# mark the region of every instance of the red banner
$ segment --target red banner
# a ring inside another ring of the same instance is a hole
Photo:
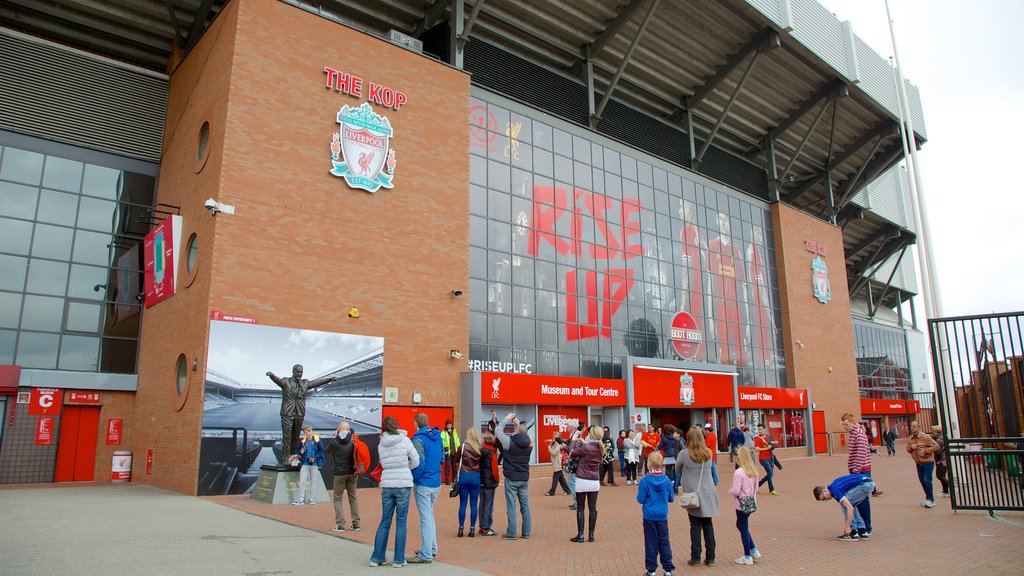
[[[694,408],[715,407],[729,408],[733,406],[733,375],[728,373],[718,373],[647,367],[633,367],[634,402],[636,406],[655,407],[690,407]]]
[[[67,404],[76,404],[99,405],[101,404],[101,393],[94,391],[70,391],[66,393],[65,402]]]
[[[740,408],[761,408],[776,409],[780,408],[793,409],[807,408],[807,395],[805,389],[754,387],[738,387]]]
[[[860,398],[861,408],[862,415],[905,415],[916,414],[920,412],[920,403],[916,400],[884,399]]]
[[[52,388],[32,388],[28,410],[29,415],[44,416],[60,414],[61,409],[61,393],[60,389]]]
[[[119,418],[115,419],[108,419],[107,425],[106,444],[109,445],[120,445],[121,443],[122,430],[123,426],[123,420]]]
[[[489,372],[481,372],[482,404],[504,404],[572,406],[626,406],[625,382],[621,380],[567,377]]]
[[[35,445],[51,445],[53,442],[53,436],[55,419],[48,417],[38,418],[36,429],[35,440]]]
[[[172,215],[167,218],[144,237],[144,285],[145,307],[149,308],[174,294],[176,287],[175,271],[180,241],[180,223],[181,217]]]
[[[153,449],[149,449],[147,453],[146,468],[146,474],[150,476],[152,472],[153,456]]]
[[[567,440],[575,427],[568,426],[567,421],[572,420],[577,420],[585,423],[587,418],[587,408],[576,406],[538,406],[538,443],[541,448],[537,450],[539,462],[543,463],[550,462],[550,456],[548,452],[548,447],[556,431],[562,433],[562,438]]]

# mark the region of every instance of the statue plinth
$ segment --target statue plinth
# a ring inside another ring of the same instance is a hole
[[[271,504],[289,504],[299,499],[300,492],[299,481],[299,467],[283,465],[261,465],[260,470],[260,475],[253,487],[250,496],[253,499]],[[312,495],[307,494],[307,498],[311,498],[318,502],[329,502],[329,495],[321,473],[318,469],[312,475]]]

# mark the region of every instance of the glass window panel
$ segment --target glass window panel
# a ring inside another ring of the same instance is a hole
[[[57,262],[32,258],[30,262],[26,292],[59,296],[65,296],[68,278],[69,264],[65,262]]]
[[[534,171],[538,174],[549,178],[554,176],[554,156],[551,152],[540,150],[534,150]]]
[[[17,335],[16,331],[0,330],[0,364],[14,364],[15,350]]]
[[[637,180],[637,161],[633,158],[626,155],[621,155],[622,174],[623,178],[635,181]]]
[[[513,167],[525,170],[532,170],[533,164],[533,146],[522,143],[517,144],[513,142],[513,146],[510,150],[511,158],[511,163]]]
[[[488,311],[497,314],[509,314],[511,294],[511,286],[508,284],[503,284],[491,282],[488,285]]]
[[[571,159],[556,153],[554,157],[554,176],[555,180],[569,183],[573,182],[573,163]]]
[[[487,103],[488,110],[494,119],[495,123],[492,129],[503,134],[506,129],[510,119],[510,114],[508,110],[496,105],[492,103]]]
[[[62,326],[64,299],[41,296],[26,295],[24,299],[23,314],[21,326],[22,330],[41,330],[59,332]]]
[[[40,185],[44,158],[42,154],[14,148],[6,147],[0,165],[0,179],[8,180],[20,183],[35,185]]]
[[[10,292],[0,292],[0,328],[17,328],[20,320],[22,299],[22,294]]]
[[[489,259],[488,266],[489,274],[488,279],[500,282],[511,283],[510,257],[508,253],[493,251],[488,251],[488,258]]]
[[[599,169],[603,169],[604,165],[604,148],[599,145],[595,143],[591,143],[592,147],[591,158],[591,163],[594,167]]]
[[[527,318],[513,318],[513,346],[521,348],[534,348],[536,339],[535,328],[535,323],[533,319]]]
[[[659,168],[654,168],[653,173],[653,186],[656,190],[661,191],[667,191],[667,172]]]
[[[574,160],[587,164],[591,163],[591,142],[579,136],[573,135],[572,154]]]
[[[596,167],[592,169],[592,174],[591,185],[594,192],[601,195],[605,195],[605,172]]]
[[[43,189],[40,195],[38,221],[69,226],[74,226],[77,216],[79,199],[78,195]]]
[[[73,229],[43,224],[37,224],[33,235],[32,256],[38,257],[58,259],[66,261],[70,259],[73,234]]]
[[[485,218],[471,215],[469,229],[470,233],[469,238],[470,245],[482,246],[486,246],[487,240],[487,221]]]
[[[484,216],[486,215],[487,195],[487,189],[481,186],[471,185],[470,188],[470,213]]]
[[[58,368],[65,370],[74,370],[95,371],[98,367],[98,354],[100,339],[95,337],[73,336],[66,335],[62,337]]]
[[[493,220],[488,220],[488,248],[495,249],[507,253],[511,251],[511,224],[506,223]]]
[[[511,196],[507,193],[500,192],[493,189],[488,193],[488,218],[502,222],[510,222]]]
[[[682,191],[683,184],[680,176],[673,173],[668,173],[668,184],[667,188],[670,195],[677,198],[682,196],[683,192]]]
[[[605,177],[605,193],[608,197],[618,199],[622,198],[622,178],[610,172],[606,172]]]
[[[559,353],[559,369],[558,374],[565,376],[580,376],[580,359],[578,354]]]
[[[512,346],[512,317],[501,314],[491,314],[488,318],[488,343],[494,346]]]
[[[65,329],[69,331],[79,332],[98,333],[99,329],[99,324],[102,311],[102,306],[98,304],[70,301],[68,305],[67,313],[65,321]]]
[[[59,335],[22,332],[19,341],[16,363],[26,368],[52,369],[56,368],[57,353],[59,344]]]
[[[487,285],[484,280],[471,278],[469,281],[469,310],[487,311]]]
[[[556,264],[541,260],[535,261],[535,274],[537,282],[536,287],[542,289],[555,290],[557,285]]]
[[[487,184],[489,188],[503,192],[510,192],[510,166],[489,160],[488,165]]]
[[[562,130],[556,128],[553,129],[554,145],[553,150],[562,154],[570,155],[572,151],[572,135]]]
[[[36,209],[39,192],[38,188],[9,182],[0,182],[0,215],[32,220],[36,214]]]
[[[118,199],[119,178],[121,173],[119,170],[95,165],[88,164],[85,167],[82,185],[82,194],[114,200]]]
[[[555,292],[540,290],[536,290],[536,305],[535,314],[537,318],[548,320],[558,320],[558,298]]]
[[[573,180],[575,187],[589,191],[593,189],[592,174],[592,169],[590,165],[578,161],[573,164],[574,175],[573,173]]]
[[[533,142],[532,135],[532,120],[528,117],[513,112],[510,115],[510,123],[520,142],[528,144]]]
[[[512,283],[518,285],[532,287],[534,286],[534,265],[535,261],[531,258],[525,258],[514,254],[512,258]]]
[[[470,343],[486,343],[487,331],[486,333],[487,321],[487,315],[482,312],[471,311],[469,315],[469,333]]]
[[[22,257],[0,254],[0,289],[16,291],[20,292],[24,290],[28,260]]]
[[[513,286],[512,291],[513,308],[511,312],[515,316],[531,318],[535,316],[534,311],[534,291],[531,287]]]
[[[118,373],[136,373],[136,359],[138,347],[137,341],[133,339],[124,339],[104,338],[102,344],[100,371]]]
[[[533,198],[533,174],[527,170],[523,170],[518,168],[513,168],[511,172],[511,189],[514,196],[525,198]]]
[[[53,156],[48,156],[45,163],[42,183],[43,187],[77,193],[80,191],[83,172],[83,163]]]
[[[537,356],[537,361],[536,374],[558,374],[558,356],[556,352],[552,351],[540,351]]]
[[[642,185],[649,186],[653,186],[653,179],[652,166],[644,162],[637,162],[637,180]]]
[[[475,184],[483,186],[487,185],[487,160],[481,156],[471,155],[470,160],[470,180],[471,184]]]
[[[511,151],[510,148],[510,139],[504,133],[492,135],[493,139],[488,149],[488,157],[493,160],[505,164],[509,163]]]
[[[68,288],[68,296],[72,298],[92,300],[101,300],[106,292],[102,285],[106,284],[108,278],[106,269],[97,267],[77,265],[72,265],[70,272],[70,280]],[[97,285],[101,286],[100,290],[94,290]]]
[[[604,170],[612,174],[621,176],[621,160],[619,152],[606,148],[604,150]]]
[[[79,230],[75,236],[73,255],[73,262],[108,266],[109,253],[108,244],[111,238],[110,234],[104,234]]]
[[[537,121],[533,121],[533,142],[534,146],[547,150],[552,150],[553,142],[553,129],[549,126],[543,123]]]
[[[6,252],[16,254],[28,255],[30,249],[33,225],[32,222],[0,218],[0,252]]]

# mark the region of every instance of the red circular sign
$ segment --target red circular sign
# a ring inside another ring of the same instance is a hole
[[[696,321],[688,312],[680,312],[673,318],[670,338],[677,354],[682,358],[692,360],[697,356],[704,339],[703,333]]]
[[[470,116],[471,122],[470,129],[470,133],[473,140],[472,144],[477,147],[481,148],[485,148],[497,138],[497,121],[494,115],[485,106],[475,105],[470,108]]]

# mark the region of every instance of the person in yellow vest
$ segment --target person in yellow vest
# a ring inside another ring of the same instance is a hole
[[[447,420],[444,429],[441,433],[443,451],[442,474],[442,480],[446,485],[450,485],[453,481],[455,474],[453,462],[453,457],[458,451],[461,446],[461,442],[458,433],[455,429],[451,420]]]

